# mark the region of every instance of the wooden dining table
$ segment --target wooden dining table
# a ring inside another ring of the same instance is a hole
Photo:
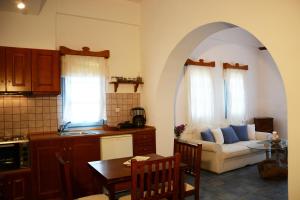
[[[109,194],[109,199],[111,200],[115,200],[116,186],[123,183],[123,184],[128,183],[130,186],[131,178],[131,167],[123,163],[130,159],[133,157],[124,157],[126,158],[121,158],[108,160],[104,160],[94,161],[88,162],[88,166],[92,169],[92,171],[96,178],[100,180],[96,182],[99,182],[108,190]],[[183,179],[184,177],[184,170],[186,166],[185,164],[181,163],[180,166],[180,174],[181,172],[180,179],[180,189],[179,194],[181,197],[181,191],[185,190],[184,189]],[[147,160],[155,160],[159,159],[164,158],[163,156],[156,154],[148,154],[143,156],[147,156],[150,158]]]

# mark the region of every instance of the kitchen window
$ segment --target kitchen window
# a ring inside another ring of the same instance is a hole
[[[105,100],[106,76],[106,62],[104,58],[100,57],[81,56],[73,55],[66,55],[62,57],[62,88],[63,110],[63,122],[71,122],[70,127],[85,126],[89,126],[100,125],[102,121],[106,119],[106,104]]]

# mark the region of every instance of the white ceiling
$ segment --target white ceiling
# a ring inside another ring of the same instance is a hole
[[[22,1],[26,4],[26,8],[23,10],[22,11],[17,8],[16,5],[18,1],[19,0],[0,0],[0,11],[14,12],[27,14],[38,15],[42,9],[45,4],[47,0],[24,0]]]

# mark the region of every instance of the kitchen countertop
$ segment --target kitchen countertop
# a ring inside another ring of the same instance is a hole
[[[60,133],[58,132],[51,132],[39,133],[35,133],[29,134],[29,140],[32,141],[39,140],[58,139],[72,138],[83,137],[97,137],[110,136],[117,135],[130,134],[137,133],[137,134],[143,131],[151,130],[155,129],[154,127],[150,126],[146,126],[143,128],[123,129],[119,130],[114,128],[104,129],[98,128],[100,129],[91,129],[89,130],[95,133],[93,134],[71,135],[60,135]],[[76,131],[78,130],[73,130]]]

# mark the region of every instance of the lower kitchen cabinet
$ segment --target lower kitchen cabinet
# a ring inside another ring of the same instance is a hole
[[[71,168],[73,180],[73,188],[74,198],[76,198],[93,194],[95,190],[93,183],[93,178],[91,170],[88,166],[87,162],[101,159],[100,158],[100,147],[99,138],[84,137],[79,139],[74,139],[72,143],[71,149],[69,152],[69,160],[71,164]]]
[[[3,172],[0,172],[0,199],[9,200],[31,200],[31,192],[32,194],[31,187],[31,169],[27,168],[29,169],[21,169]]]
[[[62,157],[71,164],[71,172],[73,191],[73,197],[76,198],[93,194],[97,191],[98,187],[94,184],[95,182],[91,169],[88,166],[87,162],[91,161],[100,160],[100,136],[107,136],[123,134],[132,134],[133,141],[133,155],[142,155],[156,152],[155,132],[155,128],[151,127],[147,127],[142,129],[118,131],[114,132],[114,131],[97,135],[65,137],[57,136],[39,136],[30,138],[31,156],[33,184],[33,199],[37,200],[62,199],[59,166],[55,154],[57,152],[61,153]]]
[[[31,141],[32,153],[32,163],[34,186],[34,190],[35,199],[53,199],[62,197],[60,179],[59,166],[55,155],[58,151],[65,159],[71,163],[72,182],[74,194],[74,198],[85,196],[89,194],[93,194],[93,181],[91,172],[87,164],[88,161],[96,160],[100,160],[100,154],[99,137],[69,137],[66,138]]]
[[[149,130],[145,130],[138,132],[140,133],[133,134],[133,154],[134,156],[139,155],[143,155],[147,154],[156,153],[156,142],[155,129],[147,129]]]
[[[59,140],[40,140],[38,141],[34,141],[30,142],[31,150],[32,165],[33,179],[33,188],[34,198],[32,199],[40,200],[56,198],[61,196],[61,187],[59,179],[60,175],[58,162],[57,162],[55,154],[62,151],[62,142]]]

